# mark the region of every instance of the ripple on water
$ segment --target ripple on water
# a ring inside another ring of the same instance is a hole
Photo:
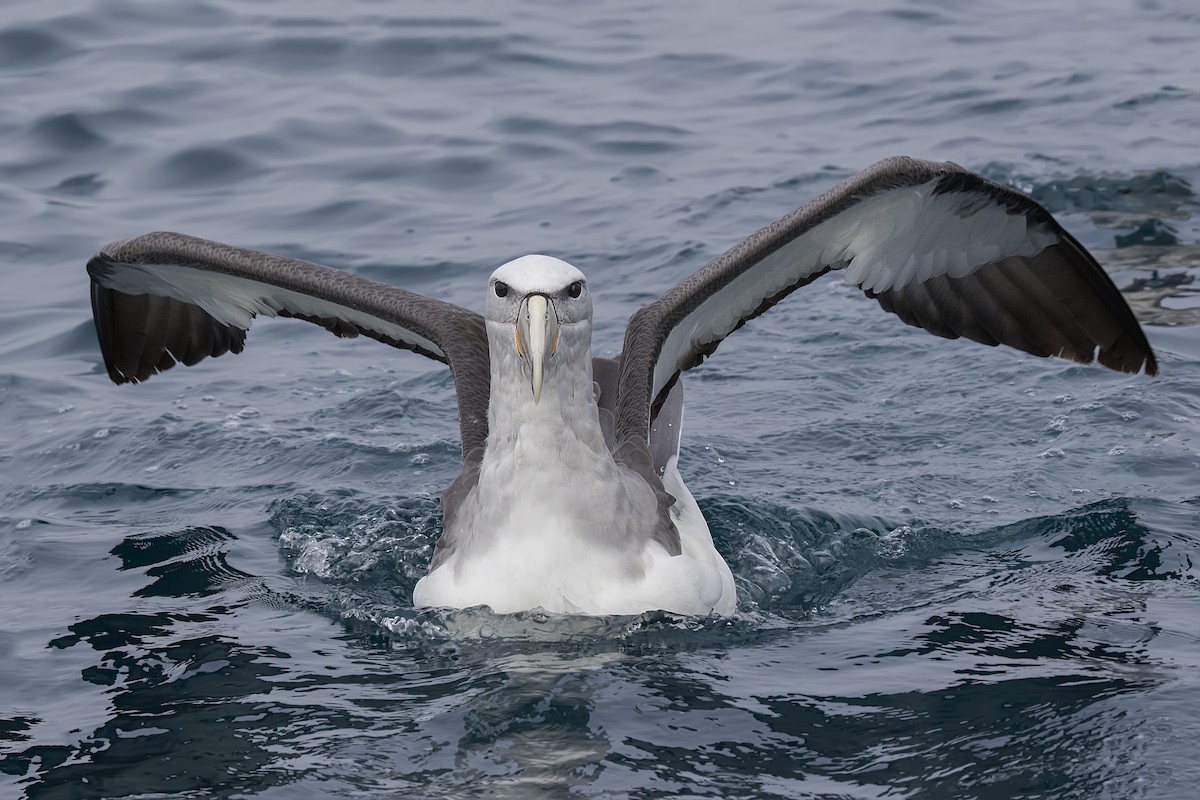
[[[6,81],[0,209],[9,224],[0,347],[0,601],[10,612],[0,643],[0,795],[61,796],[593,795],[638,796],[1191,797],[1195,785],[1197,517],[1199,202],[1195,195],[1195,22],[1194,3],[1097,4],[1089,26],[1047,4],[1015,14],[943,3],[719,5],[499,4],[441,5],[435,18],[389,3],[74,2],[0,4],[0,74]],[[107,388],[90,325],[82,261],[105,240],[164,226],[298,255],[477,308],[488,263],[535,248],[567,255],[597,276],[597,346],[613,354],[629,313],[729,245],[884,154],[953,158],[1034,192],[1129,290],[1164,357],[1154,382],[921,338],[832,280],[756,321],[689,380],[689,480],[738,579],[743,605],[732,619],[646,615],[603,619],[413,609],[411,595],[441,531],[436,497],[458,470],[452,382],[445,368],[399,367],[374,343],[349,348],[297,323],[257,324],[246,355],[173,372],[127,392]],[[1171,772],[1181,789],[1162,792],[1154,781]]]
[[[1166,170],[1154,170],[1130,175],[1110,174],[1086,174],[1028,182],[1014,176],[1016,184],[1055,214],[1078,212],[1100,213],[1109,212],[1133,215],[1155,214],[1168,219],[1186,219],[1200,212],[1200,201],[1190,183],[1185,177]],[[1112,221],[1112,216],[1097,216],[1096,221],[1102,224]]]
[[[95,130],[85,115],[72,112],[45,117],[36,122],[30,130],[32,140],[42,145],[68,151],[78,151],[100,147],[108,143],[107,139]]]
[[[853,603],[850,615],[888,613],[892,601],[874,595],[875,590],[916,599],[910,588],[878,588],[923,570],[945,574],[921,588],[931,594],[973,592],[976,580],[994,588],[996,581],[1033,581],[1024,591],[1055,595],[1072,583],[1085,596],[1098,581],[1195,580],[1191,558],[1200,558],[1194,543],[1152,537],[1126,499],[1106,500],[1061,513],[977,531],[901,525],[878,518],[718,497],[702,504],[719,548],[727,554],[740,594],[739,620],[810,621],[841,618],[847,612],[830,608],[856,592],[852,587],[869,575],[873,589]],[[411,590],[426,571],[440,530],[440,510],[436,497],[426,496],[380,506],[353,492],[304,494],[273,503],[271,523],[289,570],[296,576],[319,579],[325,586],[327,610],[341,619],[376,627],[402,639],[410,633],[419,639],[456,637],[538,640],[584,638],[601,635],[580,621],[560,620],[543,614],[495,615],[483,609],[464,614],[413,610]],[[596,624],[605,635],[642,629],[629,618]],[[1000,569],[1006,564],[1045,562],[1049,567],[1033,572]],[[671,626],[692,624],[671,616]]]
[[[50,190],[54,193],[79,197],[89,197],[95,195],[104,189],[107,184],[106,181],[100,179],[99,174],[94,172],[70,176],[63,179]]]
[[[136,591],[133,596],[148,597],[163,597],[208,596],[222,592],[232,585],[252,579],[252,575],[230,565],[227,559],[227,549],[234,536],[228,531],[218,527],[197,527],[176,531],[140,534],[128,537],[110,551],[121,560],[121,570],[143,570],[154,582]]]
[[[40,28],[9,28],[0,31],[0,69],[17,72],[26,69],[42,68],[72,55],[77,48],[67,39]]]
[[[223,188],[253,176],[260,168],[254,160],[229,147],[212,145],[189,147],[174,153],[161,162],[153,177],[155,185],[179,189],[198,188]]]

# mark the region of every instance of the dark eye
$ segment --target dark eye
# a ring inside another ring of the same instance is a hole
[[[581,296],[582,292],[582,283],[578,281],[569,284],[568,291],[570,297],[577,298]]]
[[[507,296],[509,289],[508,284],[498,281],[494,285],[494,291],[497,297],[503,297]]]

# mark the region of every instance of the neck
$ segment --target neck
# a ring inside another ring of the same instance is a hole
[[[488,331],[491,354],[491,398],[489,406],[488,452],[515,451],[521,466],[539,469],[550,454],[557,454],[549,461],[571,460],[574,451],[581,449],[591,454],[608,452],[599,422],[593,377],[588,323],[578,323],[562,331],[555,354],[545,363],[541,401],[534,402],[528,379],[513,345],[513,334],[507,327],[488,322]]]
[[[529,385],[514,349],[512,330],[489,323],[492,364],[492,383],[487,450],[480,469],[475,501],[490,510],[488,519],[467,524],[468,530],[477,524],[494,543],[530,538],[540,550],[550,541],[569,543],[578,539],[596,542],[620,540],[636,532],[615,526],[611,511],[614,504],[643,508],[626,519],[636,528],[644,527],[646,519],[654,519],[655,495],[641,479],[620,468],[611,454],[601,428],[592,375],[590,329],[564,331],[545,372],[541,401],[535,405]]]

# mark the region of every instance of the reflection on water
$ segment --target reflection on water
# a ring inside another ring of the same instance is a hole
[[[766,701],[774,732],[789,734],[802,744],[800,762],[819,766],[812,771],[839,780],[860,788],[873,787],[882,794],[890,787],[918,789],[921,796],[968,796],[976,798],[1049,797],[1099,797],[1115,782],[1129,783],[1137,745],[1136,727],[1108,699],[1146,689],[1151,684],[1068,675],[1055,677],[1014,678],[998,683],[965,681],[935,692],[880,693],[863,698],[790,698]],[[865,751],[852,743],[874,740],[878,745]]]
[[[108,687],[112,717],[105,725],[87,735],[78,747],[48,749],[23,755],[35,759],[43,778],[28,788],[29,797],[93,796],[108,797],[153,792],[175,793],[219,789],[221,797],[289,779],[270,743],[295,731],[296,711],[263,701],[272,689],[271,679],[285,674],[275,662],[288,656],[268,648],[252,648],[216,635],[176,639],[163,637],[219,622],[215,616],[191,615],[181,618],[124,615],[101,617],[72,627],[72,635],[55,641],[52,646],[67,647],[85,643],[101,653],[99,664],[82,675],[84,680]]]
[[[424,625],[383,624],[414,612],[396,608],[389,617],[379,595],[355,613],[336,586],[308,590],[308,607],[269,592],[226,560],[235,533],[215,527],[130,535],[113,548],[117,570],[141,571],[149,581],[135,595],[177,610],[101,614],[72,624],[47,645],[55,649],[90,648],[96,655],[78,677],[105,696],[107,720],[71,745],[21,747],[36,720],[10,716],[0,728],[5,773],[19,776],[30,798],[129,796],[154,793],[232,797],[274,786],[340,786],[347,792],[391,792],[430,797],[559,795],[570,792],[686,793],[875,796],[912,789],[919,796],[1098,797],[1132,785],[1141,760],[1138,729],[1150,721],[1125,699],[1151,696],[1170,681],[1170,668],[1153,654],[1158,627],[1146,620],[1138,582],[1192,580],[1187,557],[1164,560],[1162,544],[1125,500],[1114,500],[981,533],[976,550],[952,552],[941,531],[906,568],[960,592],[954,606],[867,607],[778,616],[769,610],[711,624],[659,615],[612,621],[587,621],[552,642],[503,635],[542,624],[563,633],[572,626],[541,615],[500,617],[478,611],[426,616]],[[874,596],[896,563],[867,548],[841,554],[855,578],[841,588],[846,605]],[[316,642],[305,619],[321,593],[339,624]],[[826,516],[827,537],[808,543],[819,551],[839,534]]]

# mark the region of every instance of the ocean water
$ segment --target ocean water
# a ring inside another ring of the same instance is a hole
[[[1200,14],[1193,0],[964,4],[935,0],[789,3],[508,2],[5,0],[0,12],[0,797],[48,798],[255,797],[1192,798],[1200,774],[1200,215]],[[245,352],[120,388],[106,380],[94,337],[83,264],[105,242],[161,228],[319,261],[478,309],[492,268],[525,252],[550,252],[582,267],[597,298],[596,351],[614,355],[630,313],[748,234],[879,158],[899,153],[957,162],[1034,194],[1109,268],[1144,322],[1163,369],[1155,380],[937,338],[904,326],[834,277],[817,282],[742,330],[685,380],[688,402],[682,469],[736,575],[741,601],[735,618],[700,620],[661,615],[591,621],[413,610],[411,594],[440,533],[439,495],[458,470],[453,385],[443,366],[369,341],[343,341],[295,321],[260,320]]]

